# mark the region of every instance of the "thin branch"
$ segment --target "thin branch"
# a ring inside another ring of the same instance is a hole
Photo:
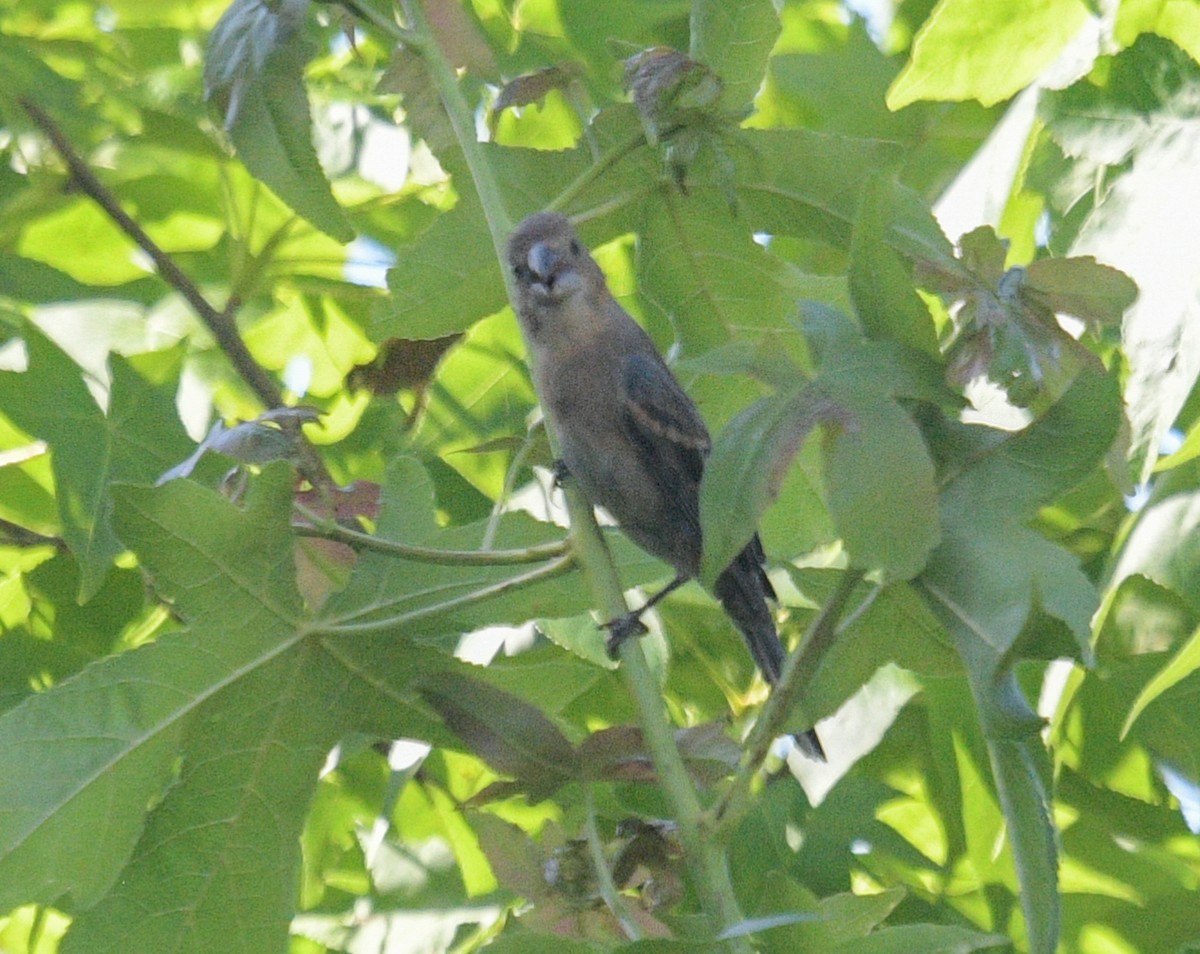
[[[634,135],[620,143],[601,156],[551,201],[547,208],[561,211],[590,185],[600,179],[606,172],[646,143],[645,134],[640,130]]]
[[[324,635],[349,636],[389,632],[431,616],[451,611],[563,574],[576,566],[573,553],[567,553],[559,558],[534,569],[459,596],[393,616],[359,623],[328,623],[316,622],[311,628],[312,632]]]
[[[37,532],[0,517],[0,545],[27,548],[49,546],[61,551],[66,549],[65,541],[61,537],[45,535]]]
[[[517,478],[527,459],[535,446],[535,442],[532,434],[527,434],[507,470],[503,487],[492,508],[482,541],[482,547],[491,547],[507,502],[511,499]]]
[[[641,939],[644,935],[641,927],[632,916],[613,879],[597,827],[592,787],[589,785],[585,787],[586,813],[585,835],[600,891],[601,896],[628,939],[634,941]]]
[[[613,197],[598,205],[575,214],[570,217],[573,224],[578,226],[592,220],[609,214],[625,206],[637,203],[654,193],[659,191],[660,187],[655,181],[643,187],[626,191]]]
[[[311,526],[294,526],[298,535],[323,539],[348,545],[357,550],[368,550],[410,560],[441,565],[486,566],[535,563],[563,556],[569,552],[566,540],[516,549],[490,550],[448,550],[401,543],[345,527],[330,518],[324,518],[303,505],[295,502],[294,508]]]
[[[54,120],[39,106],[27,97],[19,101],[40,130],[45,134],[68,167],[73,183],[101,207],[108,216],[153,260],[161,277],[188,302],[212,334],[238,373],[267,408],[278,407],[283,404],[282,393],[276,382],[255,360],[243,342],[231,317],[215,309],[191,279],[162,248],[157,245],[135,220],[124,211],[113,194],[103,185]]]
[[[774,687],[755,725],[745,743],[738,771],[732,783],[708,812],[714,834],[727,834],[737,827],[746,811],[753,782],[775,739],[780,735],[789,716],[801,699],[809,683],[839,632],[839,621],[852,594],[864,575],[863,570],[847,569],[841,574],[837,586],[810,624],[801,643],[786,662],[778,684]]]

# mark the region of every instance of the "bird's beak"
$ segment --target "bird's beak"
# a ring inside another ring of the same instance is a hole
[[[561,263],[561,257],[555,248],[545,242],[538,242],[531,247],[528,254],[527,263],[531,271],[542,283],[549,284],[549,280],[555,273]]]

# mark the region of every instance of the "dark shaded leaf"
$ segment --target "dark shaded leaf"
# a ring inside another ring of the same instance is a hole
[[[717,437],[701,485],[701,519],[704,535],[704,551],[701,578],[709,586],[749,541],[763,514],[777,494],[789,465],[811,431],[825,420],[834,419],[843,412],[815,388],[805,387],[784,396],[765,399],[754,404],[728,424]]]
[[[568,782],[577,780],[581,775],[578,755],[574,747],[539,709],[522,700],[491,685],[458,673],[442,672],[423,682],[420,690],[422,698],[436,710],[450,728],[481,758],[497,771],[515,777],[532,801],[540,801]]]
[[[564,90],[579,79],[582,72],[578,65],[570,62],[565,62],[530,73],[519,76],[508,82],[502,87],[493,104],[493,111],[490,119],[493,129],[500,113],[505,109],[524,106],[539,102],[552,90]]]
[[[1126,275],[1117,269],[1099,263],[1091,256],[1060,259],[1043,259],[1026,266],[1020,294],[1032,300],[1037,306],[1055,313],[1064,313],[1094,324],[1117,324],[1137,299],[1137,285]]]

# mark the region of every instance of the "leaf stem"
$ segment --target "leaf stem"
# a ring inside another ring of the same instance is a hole
[[[646,143],[644,132],[640,131],[617,145],[601,156],[572,182],[565,187],[546,207],[551,210],[561,210],[582,193],[586,188],[599,179],[616,164]]]
[[[353,636],[389,632],[431,616],[452,611],[562,574],[574,568],[575,559],[573,554],[567,553],[550,562],[526,572],[442,601],[392,616],[360,622],[343,622],[335,623],[318,621],[311,627],[310,632],[320,635]]]
[[[476,188],[492,238],[498,261],[505,262],[505,242],[513,224],[502,198],[502,193],[489,160],[476,135],[474,115],[462,94],[455,72],[439,48],[427,20],[420,0],[401,0],[412,39],[407,41],[422,58],[449,118],[457,142],[462,151]],[[512,278],[507,267],[502,269],[510,299]]]
[[[614,881],[597,828],[595,807],[591,784],[585,786],[586,814],[585,835],[600,891],[602,897],[628,939],[634,941],[641,939],[644,935],[641,927],[632,916]]]
[[[309,525],[294,526],[295,531],[301,536],[317,538],[345,544],[357,550],[365,550],[394,556],[398,558],[441,565],[474,566],[489,566],[533,563],[548,560],[569,553],[566,540],[521,548],[497,550],[449,550],[402,543],[342,526],[331,518],[323,517],[301,504],[295,503],[294,508]]]

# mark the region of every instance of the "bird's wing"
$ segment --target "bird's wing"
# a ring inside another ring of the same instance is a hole
[[[696,407],[669,371],[655,355],[635,353],[626,356],[623,362],[621,381],[623,389],[625,420],[632,436],[645,453],[652,455],[670,471],[675,470],[677,475],[697,486],[703,470],[703,459],[712,445],[710,437]]]

